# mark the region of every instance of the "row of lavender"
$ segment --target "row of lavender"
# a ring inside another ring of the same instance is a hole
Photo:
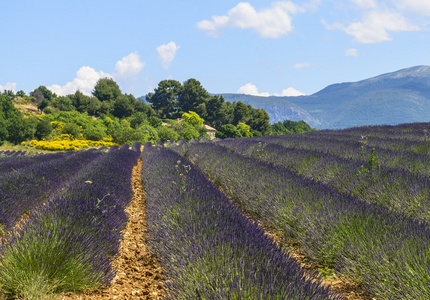
[[[0,290],[4,293],[14,295],[28,299],[45,299],[59,292],[86,290],[106,285],[112,280],[115,271],[111,263],[117,256],[121,232],[127,221],[127,216],[124,210],[132,197],[131,178],[132,167],[136,164],[140,152],[116,148],[106,153],[95,151],[80,152],[54,160],[51,167],[59,165],[69,174],[68,183],[59,191],[50,194],[46,201],[30,214],[29,218],[0,239]],[[69,173],[74,164],[80,164],[80,170],[74,174]],[[87,154],[91,156],[97,153],[96,157],[83,163]],[[19,197],[15,199],[16,203],[20,201]],[[54,188],[49,185],[46,190]]]
[[[283,238],[295,240],[300,243],[309,258],[325,266],[334,267],[338,273],[353,279],[368,294],[379,299],[426,299],[430,293],[430,282],[428,252],[430,248],[430,228],[426,223],[395,212],[380,205],[367,203],[353,196],[342,193],[326,184],[305,177],[287,168],[235,153],[234,149],[207,143],[196,143],[188,147],[175,148],[182,153],[215,183],[220,186],[229,196],[252,216],[280,233]]]
[[[230,202],[228,198],[186,159],[160,145],[153,147],[145,145],[143,154],[142,177],[147,193],[147,217],[151,250],[160,257],[162,266],[166,271],[166,282],[167,296],[176,299],[340,299],[340,297],[319,283],[312,273],[305,273],[299,264],[268,238],[260,227],[245,217],[239,209]]]
[[[287,136],[275,136],[256,138],[252,140],[264,143],[278,144],[288,148],[318,151],[349,159],[360,162],[367,162],[372,156],[372,151],[375,155],[375,163],[392,168],[396,168],[430,177],[430,169],[428,168],[430,149],[430,140],[426,141],[421,141],[405,140],[388,137],[381,138],[367,134],[361,136],[349,135],[347,131],[323,131],[319,132],[312,132],[304,134]]]
[[[285,167],[301,175],[323,183],[344,193],[350,194],[366,202],[379,204],[416,218],[430,222],[430,209],[422,209],[430,206],[430,177],[417,174],[407,171],[402,168],[392,168],[380,163],[375,150],[368,160],[354,160],[317,150],[300,149],[283,146],[282,140],[288,140],[288,137],[280,137],[275,140],[249,139],[226,140],[216,143],[224,146],[237,153],[276,165]],[[429,171],[430,156],[425,154],[427,163],[423,170]],[[413,165],[413,157],[404,155],[403,160],[411,159]],[[394,153],[394,157],[398,157],[405,153]],[[313,141],[309,140],[307,145],[310,149]]]
[[[51,197],[60,192],[75,175],[82,171],[83,167],[99,157],[102,153],[98,151],[80,151],[76,152],[49,154],[31,157],[24,156],[7,158],[0,160],[0,227],[0,231],[7,231],[11,229],[24,213],[26,213],[38,206]]]
[[[22,156],[27,155],[27,152],[23,151],[16,151],[7,150],[3,151],[0,151],[0,158],[3,157],[11,157]]]

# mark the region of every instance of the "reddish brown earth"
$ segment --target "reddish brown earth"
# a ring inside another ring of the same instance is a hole
[[[157,263],[157,257],[149,252],[146,246],[147,242],[146,209],[146,204],[145,195],[140,176],[142,161],[139,160],[138,165],[134,167],[133,172],[132,183],[134,195],[130,205],[126,210],[129,217],[129,221],[125,229],[123,230],[124,236],[120,246],[120,255],[118,260],[114,264],[117,268],[117,274],[110,286],[88,293],[77,294],[75,293],[69,293],[59,296],[58,300],[116,299],[120,300],[125,299],[161,299],[163,294],[163,287],[162,282],[163,276],[163,272]]]

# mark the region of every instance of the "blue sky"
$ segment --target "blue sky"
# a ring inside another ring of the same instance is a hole
[[[24,90],[27,94],[42,84],[60,95],[73,93],[78,89],[89,95],[97,80],[104,77],[111,77],[118,83],[122,91],[139,97],[153,91],[161,80],[174,79],[183,82],[191,77],[199,80],[204,88],[212,93],[245,93],[259,95],[287,95],[312,94],[333,83],[356,81],[417,65],[430,65],[430,0],[329,0],[253,1],[243,2],[228,0],[206,1],[197,0],[83,1],[4,0],[0,2],[1,19],[0,78],[0,89]]]

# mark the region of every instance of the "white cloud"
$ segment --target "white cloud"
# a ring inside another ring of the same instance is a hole
[[[157,51],[159,56],[159,59],[163,68],[163,69],[167,70],[174,59],[177,51],[180,47],[174,42],[171,42],[167,44],[164,44],[156,48]]]
[[[83,66],[76,72],[76,76],[72,81],[67,83],[63,86],[56,84],[46,87],[58,95],[65,95],[72,94],[79,90],[86,95],[90,95],[97,81],[102,78],[112,78],[127,87],[134,78],[144,67],[145,63],[140,61],[140,58],[136,51],[122,58],[120,61],[116,62],[113,74],[106,73],[102,71],[98,71],[88,66]]]
[[[72,94],[79,90],[84,94],[91,95],[91,92],[99,79],[107,77],[112,79],[112,75],[105,73],[102,71],[97,72],[92,68],[88,66],[84,66],[79,69],[76,73],[76,77],[72,81],[67,83],[63,86],[56,84],[46,87],[50,90],[58,95],[65,95]]]
[[[291,87],[282,90],[281,94],[279,94],[275,93],[275,96],[301,96],[305,95],[305,94]]]
[[[430,16],[430,1],[426,0],[395,0],[394,2],[400,9],[404,9],[415,12],[415,13],[426,16]]]
[[[260,93],[255,85],[251,83],[248,83],[243,86],[242,86],[238,89],[237,93],[242,94],[244,94],[256,96],[267,97],[271,96],[271,94],[267,92]],[[283,90],[282,90],[281,94],[276,93],[273,95],[278,96],[298,96],[305,95],[305,94],[291,87],[288,88]]]
[[[378,4],[375,0],[351,0],[349,1],[353,3],[360,8],[375,8],[379,5]]]
[[[309,62],[303,62],[301,63],[296,63],[294,66],[295,69],[299,69],[308,68],[313,66],[313,64]]]
[[[0,85],[0,93],[4,91],[5,90],[9,90],[7,91],[11,90],[15,92],[16,90],[16,85],[18,84],[10,82],[9,82],[4,85]]]
[[[145,65],[145,63],[140,61],[140,57],[138,56],[137,51],[133,53],[132,53],[127,56],[123,57],[122,60],[118,61],[115,65],[115,69],[113,74],[116,79],[121,78],[127,78],[135,76],[142,70]]]
[[[348,25],[345,25],[340,23],[328,24],[324,19],[322,22],[328,30],[338,29],[353,37],[355,42],[366,44],[379,43],[393,40],[389,33],[390,32],[415,31],[420,30],[419,26],[415,25],[408,21],[402,13],[384,4],[380,5],[377,1],[371,0],[349,0],[358,6],[357,7],[363,10],[361,19]]]
[[[266,92],[262,93],[259,93],[257,87],[251,83],[248,83],[243,86],[242,86],[238,89],[237,93],[242,94],[252,95],[256,96],[269,97],[270,95],[270,94]]]
[[[358,52],[357,49],[353,48],[349,48],[351,49],[347,49],[345,52],[346,57],[347,56],[351,56],[356,57],[358,56]]]
[[[301,6],[297,5],[290,1],[284,1],[272,2],[270,7],[264,8],[258,11],[248,2],[241,2],[236,6],[228,11],[226,16],[213,16],[211,21],[206,20],[196,23],[197,28],[201,30],[208,31],[209,35],[217,36],[219,30],[226,28],[232,28],[251,29],[255,30],[260,37],[267,38],[278,38],[289,33],[293,30],[291,15],[300,12],[304,12],[308,10],[314,10],[321,0],[315,0]]]

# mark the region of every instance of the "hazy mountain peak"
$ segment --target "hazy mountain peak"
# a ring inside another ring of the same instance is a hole
[[[430,66],[420,65],[422,66],[416,66],[399,70],[399,71],[383,74],[370,79],[400,79],[408,77],[429,78],[430,78]]]

